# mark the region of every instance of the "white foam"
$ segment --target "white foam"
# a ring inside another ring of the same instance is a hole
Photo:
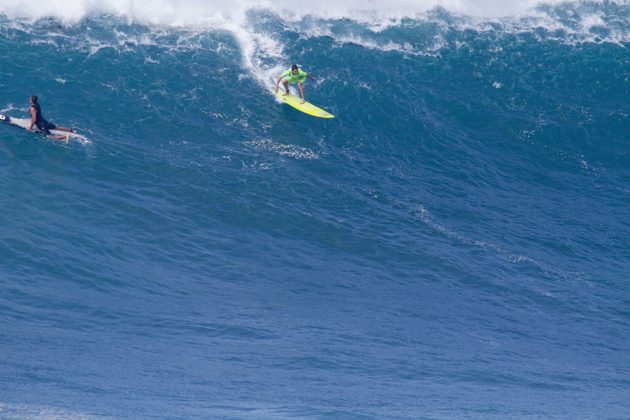
[[[54,17],[68,24],[77,22],[90,14],[99,13],[106,13],[125,18],[132,22],[170,25],[175,26],[221,26],[225,21],[240,22],[246,11],[256,9],[266,9],[292,19],[301,19],[307,15],[330,19],[348,18],[353,19],[380,17],[390,19],[414,17],[436,7],[442,7],[452,12],[476,16],[491,17],[519,14],[535,6],[538,2],[534,0],[514,0],[507,2],[496,0],[427,0],[420,2],[416,0],[338,0],[332,4],[328,2],[297,2],[290,0],[155,0],[0,0],[0,12],[8,16],[35,19]],[[551,0],[554,4],[560,1]]]
[[[292,0],[89,0],[0,0],[0,13],[12,18],[26,18],[34,20],[49,17],[54,17],[67,24],[75,23],[90,15],[105,13],[124,18],[130,23],[156,24],[173,26],[218,27],[228,21],[241,22],[248,11],[260,9],[267,10],[288,20],[300,20],[307,16],[326,19],[347,19],[359,21],[396,20],[407,18],[415,18],[437,7],[442,8],[454,14],[484,18],[515,17],[529,14],[537,7],[542,4],[549,6],[577,4],[581,3],[593,5],[613,4],[621,6],[630,4],[628,0],[545,0],[407,0],[337,0],[333,2],[297,2]]]
[[[292,158],[300,160],[314,160],[319,159],[319,155],[313,151],[307,148],[295,145],[277,143],[270,139],[262,139],[258,140],[254,140],[245,142],[243,143],[258,150],[269,151],[278,154],[278,155]]]
[[[363,38],[359,36],[352,35],[350,36],[339,36],[335,38],[336,42],[343,45],[346,44],[353,44],[362,46],[364,48],[386,52],[390,52],[394,51],[406,54],[418,55],[411,44],[407,43],[398,43],[391,41],[380,43],[373,40]]]
[[[56,420],[66,419],[77,420],[86,420],[91,417],[82,413],[74,412],[54,407],[46,406],[19,404],[10,404],[0,402],[0,417],[5,418],[39,419]]]
[[[580,23],[581,27],[585,30],[590,30],[595,27],[602,27],[606,26],[605,22],[601,13],[595,13],[593,14],[587,15],[582,18]]]

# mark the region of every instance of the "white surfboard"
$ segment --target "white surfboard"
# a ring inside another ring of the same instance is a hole
[[[11,117],[7,115],[0,114],[0,123],[2,123],[27,130],[30,126],[32,120],[25,118],[21,118]],[[52,129],[54,130],[49,130],[52,135],[56,135],[63,136],[69,135],[69,138],[82,144],[87,144],[91,143],[89,139],[84,135],[73,132],[68,132]],[[44,134],[37,127],[33,127],[33,132],[40,134]]]

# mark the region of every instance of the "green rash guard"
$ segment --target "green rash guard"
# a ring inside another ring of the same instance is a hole
[[[309,73],[305,72],[298,68],[298,73],[297,75],[293,75],[291,69],[289,69],[282,74],[282,78],[287,77],[287,81],[289,84],[294,83],[303,83],[306,81],[308,74]]]

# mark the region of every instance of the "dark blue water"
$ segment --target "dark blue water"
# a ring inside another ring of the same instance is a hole
[[[51,18],[28,23],[5,17],[0,22],[1,106],[6,114],[25,118],[28,95],[37,94],[48,120],[76,127],[91,138],[92,145],[56,142],[4,125],[0,132],[0,418],[630,418],[630,53],[628,39],[629,6],[623,3],[603,2],[540,8],[565,29],[547,28],[526,20],[473,22],[440,9],[378,31],[352,20],[305,19],[289,22],[261,9],[248,14],[250,33],[241,38],[226,31],[147,26],[97,14],[67,26]],[[305,85],[307,99],[338,116],[333,120],[315,119],[276,102],[270,92],[270,77],[296,61],[318,79]],[[585,11],[599,15],[602,23],[584,30],[575,16]],[[277,55],[260,40],[269,39],[284,47]]]

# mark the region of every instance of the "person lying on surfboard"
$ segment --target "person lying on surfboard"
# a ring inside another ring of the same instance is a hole
[[[278,93],[279,85],[280,81],[282,80],[285,90],[284,96],[289,95],[288,85],[297,82],[301,97],[301,104],[305,103],[303,84],[307,79],[314,80],[316,79],[305,72],[296,64],[293,64],[290,69],[287,70],[279,76],[276,83],[275,91],[276,95]]]
[[[54,129],[70,133],[74,132],[73,130],[50,123],[43,117],[37,96],[29,96],[30,107],[29,112],[31,116],[31,123],[27,130],[31,132],[34,126],[35,126],[44,134],[49,138],[53,140],[61,140],[65,139],[67,144],[69,141],[69,134],[63,135],[51,135],[50,130]]]

